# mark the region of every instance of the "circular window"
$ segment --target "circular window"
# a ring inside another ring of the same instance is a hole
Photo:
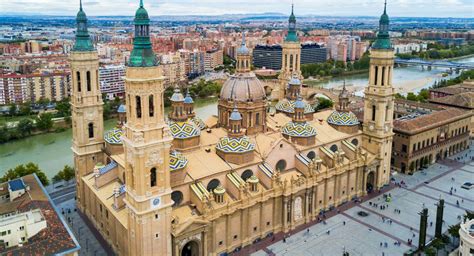
[[[312,160],[316,157],[316,155],[314,151],[310,151],[307,155],[308,158]]]
[[[183,199],[183,193],[180,191],[173,191],[171,194],[171,198],[174,202],[173,206],[179,206],[181,203]]]
[[[337,145],[332,145],[330,148],[330,150],[334,152],[338,151],[338,149]]]
[[[253,175],[253,174],[252,170],[246,170],[242,173],[241,178],[245,181]]]
[[[358,141],[355,137],[351,142],[353,145],[358,146]]]
[[[212,191],[220,185],[220,181],[218,179],[214,179],[212,180],[208,183],[207,188],[208,191]]]
[[[279,160],[276,165],[276,170],[281,171],[285,170],[286,168],[286,166],[287,164],[285,160]]]

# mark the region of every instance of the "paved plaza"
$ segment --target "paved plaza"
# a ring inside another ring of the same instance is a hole
[[[407,185],[391,189],[384,194],[391,195],[391,202],[386,202],[381,194],[369,200],[350,206],[343,207],[340,213],[327,219],[326,224],[319,223],[289,236],[285,242],[279,241],[267,246],[251,255],[257,256],[272,255],[289,255],[294,256],[317,255],[342,255],[345,249],[351,255],[402,255],[411,248],[415,249],[418,244],[420,212],[424,206],[429,209],[427,241],[432,239],[435,232],[436,204],[440,198],[445,200],[443,233],[447,230],[449,226],[460,222],[459,217],[467,210],[474,210],[474,189],[468,190],[460,188],[465,181],[474,181],[474,162],[470,161],[472,152],[464,152],[445,161],[433,165],[424,171],[420,171],[411,176],[400,174],[393,175],[393,180],[397,183],[402,181]],[[366,212],[367,216],[361,217],[358,212]],[[408,244],[408,239],[413,239],[413,244]],[[383,210],[379,206],[386,206]]]

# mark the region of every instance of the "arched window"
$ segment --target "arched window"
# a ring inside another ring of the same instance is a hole
[[[338,151],[338,146],[334,144],[334,146],[333,144],[330,148],[330,150],[334,152]]]
[[[355,137],[351,142],[353,145],[358,146],[358,141]]]
[[[375,121],[376,111],[376,107],[374,104],[372,107],[372,121]]]
[[[290,71],[293,71],[293,56],[294,55],[290,54],[290,64],[289,62],[290,66],[289,64],[290,68]]]
[[[77,80],[77,91],[80,92],[81,92],[81,79],[80,72],[78,71],[76,72]]]
[[[154,99],[153,95],[150,95],[149,98],[149,116],[152,117],[154,116]]]
[[[210,181],[207,186],[207,190],[211,192],[212,191],[220,185],[220,181],[218,179],[214,179]]]
[[[316,157],[316,155],[314,151],[310,151],[309,153],[308,151],[307,157],[312,160]]]
[[[157,185],[156,182],[157,184],[156,177],[156,168],[152,168],[150,171],[150,185],[151,187],[155,187]]]
[[[136,96],[136,112],[137,118],[141,118],[142,114],[141,107],[141,98],[140,96]]]
[[[94,130],[93,123],[89,123],[88,126],[88,134],[89,138],[94,138]]]
[[[90,71],[87,71],[86,76],[87,87],[87,91],[91,91],[91,76]]]
[[[384,86],[385,85],[384,81],[385,77],[385,69],[387,68],[383,67],[382,68],[381,85]]]
[[[377,85],[378,83],[377,84],[378,78],[378,66],[373,67],[375,68],[375,80],[374,84]]]
[[[280,171],[284,171],[286,169],[286,165],[287,165],[286,161],[282,159],[283,160],[279,160],[276,165],[276,170]]]
[[[251,170],[246,170],[242,173],[241,178],[245,181],[253,175],[253,171]]]
[[[255,124],[258,125],[260,125],[260,113],[256,113],[256,120]]]
[[[183,199],[183,193],[180,191],[173,191],[171,194],[171,199],[172,199],[174,203],[173,206],[176,207],[174,206],[179,206],[181,203]]]

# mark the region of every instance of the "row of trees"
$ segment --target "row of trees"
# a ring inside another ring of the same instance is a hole
[[[301,65],[301,69],[302,75],[306,78],[311,76],[315,77],[317,76],[321,77],[328,76],[334,76],[343,75],[349,72],[360,70],[367,70],[370,65],[370,61],[369,54],[365,53],[359,60],[353,62],[349,62],[345,63],[343,61],[339,61],[329,60],[324,63],[320,63],[306,64]]]
[[[398,57],[404,59],[418,58],[429,59],[439,59],[454,58],[474,54],[474,44],[471,44],[458,47],[445,47],[439,44],[428,44],[428,50],[424,52],[413,52],[410,54],[397,54]]]
[[[37,131],[46,132],[50,131],[53,127],[54,123],[52,119],[54,114],[48,113],[43,113],[33,118],[26,117],[20,120],[14,128],[7,128],[7,126],[0,127],[0,144],[12,140],[21,139],[29,136],[33,133]]]
[[[45,173],[40,169],[38,165],[31,162],[24,165],[22,163],[14,168],[10,169],[0,178],[0,182],[5,182],[19,178],[28,175],[32,174],[36,174],[43,185],[46,186],[50,184],[50,182]],[[67,181],[72,180],[75,176],[75,172],[73,168],[67,165],[52,178],[53,182],[57,182],[62,180]]]

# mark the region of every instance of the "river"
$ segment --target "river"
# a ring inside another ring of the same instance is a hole
[[[71,129],[64,132],[45,134],[35,136],[0,145],[0,176],[9,169],[21,164],[32,162],[37,163],[50,179],[65,165],[73,165],[73,160],[71,148]],[[430,71],[422,71],[421,67],[401,67],[394,70],[393,80],[394,86],[399,92],[404,93],[412,91],[417,92],[423,88],[431,86],[436,80],[445,79],[456,76],[456,74],[443,78],[442,73],[446,72],[446,69],[438,69],[434,68]],[[339,88],[345,79],[347,86],[358,94],[368,82],[368,73],[335,78],[328,81],[321,82],[317,85],[326,88]],[[212,115],[217,115],[217,99],[196,100],[195,109],[196,115],[205,120]],[[115,124],[115,120],[109,120],[105,122],[106,130],[113,128]],[[474,56],[456,60],[456,62],[474,62]]]

